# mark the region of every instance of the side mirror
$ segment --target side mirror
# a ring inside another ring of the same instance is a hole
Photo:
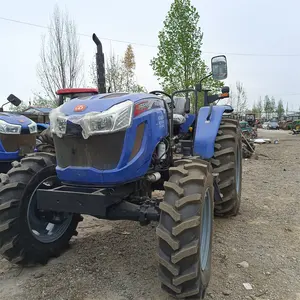
[[[190,106],[191,102],[189,97],[186,97],[185,108],[184,106],[185,113],[190,113]]]
[[[213,79],[218,80],[223,80],[227,78],[227,61],[226,56],[222,55],[218,56],[216,56],[211,59],[211,63],[212,75]]]
[[[11,94],[7,97],[7,100],[12,104],[17,107],[18,106],[20,105],[22,101],[17,97],[15,95]]]

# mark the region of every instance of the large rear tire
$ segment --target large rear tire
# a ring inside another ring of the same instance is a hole
[[[0,254],[13,263],[24,264],[37,263],[46,264],[49,258],[59,256],[67,247],[72,236],[77,234],[76,229],[78,222],[82,220],[81,215],[70,214],[66,215],[57,213],[53,214],[49,213],[41,212],[37,210],[35,194],[36,189],[43,184],[43,188],[53,188],[58,181],[55,170],[56,164],[55,155],[47,153],[33,153],[22,159],[21,162],[13,162],[13,168],[6,174],[1,174],[0,195]]]
[[[176,162],[175,167],[170,168],[170,180],[164,184],[165,188],[165,194],[164,199],[160,204],[161,214],[159,224],[156,231],[159,241],[158,246],[159,276],[163,289],[176,298],[195,299],[203,299],[211,276],[211,252],[213,228],[213,179],[211,166],[207,161],[195,159],[184,159]]]
[[[242,146],[241,129],[237,120],[227,118],[223,118],[216,139],[214,156],[211,162],[215,173],[219,174],[218,178],[219,182],[218,183],[222,197],[222,201],[215,204],[215,214],[219,216],[236,216],[239,212],[241,201],[242,177]]]

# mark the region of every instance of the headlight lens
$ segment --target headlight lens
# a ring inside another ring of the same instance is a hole
[[[59,108],[52,110],[49,115],[50,123],[50,131],[51,133],[55,133],[58,137],[62,137],[66,132],[67,126],[67,116],[60,112]]]
[[[81,126],[83,130],[82,134],[85,139],[92,135],[104,133],[113,132],[119,131],[127,128],[131,126],[132,120],[133,106],[133,102],[129,101],[126,101],[119,104],[115,105],[108,110],[101,113],[92,112],[85,115],[80,121]]]
[[[79,124],[82,128],[82,136],[86,139],[92,135],[114,132],[118,131],[123,130],[131,126],[132,121],[132,117],[134,104],[130,101],[125,101],[115,105],[106,111],[102,112],[91,112],[84,115],[76,115],[66,116],[64,113],[60,112],[60,107],[52,110],[49,116],[50,122],[50,128],[51,132],[56,134],[58,137],[62,137],[66,133],[67,125],[68,120],[75,124]]]
[[[32,123],[28,125],[29,130],[30,134],[37,133],[37,124],[34,122],[32,122]]]
[[[0,120],[0,133],[7,134],[20,134],[21,132],[21,125],[11,124],[6,122],[2,120]]]

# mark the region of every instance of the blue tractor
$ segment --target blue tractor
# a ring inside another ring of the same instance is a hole
[[[6,174],[1,174],[0,199],[0,253],[11,262],[25,265],[29,263],[46,263],[49,258],[58,256],[66,248],[72,236],[77,234],[76,227],[82,219],[81,214],[89,214],[100,219],[137,221],[144,225],[157,220],[159,278],[163,289],[173,296],[182,299],[204,299],[211,274],[213,219],[214,213],[224,216],[237,215],[241,199],[241,179],[242,159],[241,132],[237,121],[222,114],[232,112],[232,107],[211,105],[197,109],[197,97],[202,85],[183,91],[176,91],[172,95],[159,91],[135,94],[123,93],[106,93],[102,47],[98,37],[92,35],[98,49],[97,55],[99,94],[75,98],[50,112],[50,130],[54,141],[55,153],[36,152],[25,157]],[[224,55],[212,58],[212,76],[217,79],[225,79],[227,75],[227,63]],[[179,106],[174,100],[177,95],[191,93],[195,104],[194,110],[195,114],[194,122],[183,128],[190,110],[189,97],[183,97]],[[155,198],[152,194],[154,190],[165,190],[163,201]]]
[[[3,106],[10,103],[16,106],[20,106],[21,100],[12,94],[7,97],[8,102],[7,102],[0,107],[0,172],[7,172],[11,167],[11,163],[14,161],[19,160],[27,154],[33,152],[36,144],[37,124],[26,116],[11,112],[4,112]]]

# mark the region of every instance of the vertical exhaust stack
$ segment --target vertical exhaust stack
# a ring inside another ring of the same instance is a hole
[[[94,39],[93,40],[97,46],[96,61],[97,72],[98,90],[99,93],[106,93],[105,71],[105,64],[104,55],[101,42],[94,32],[92,38]]]

